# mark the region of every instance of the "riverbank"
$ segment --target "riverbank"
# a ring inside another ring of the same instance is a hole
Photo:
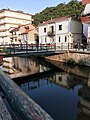
[[[70,62],[74,64],[76,64],[86,66],[90,66],[90,52],[84,51],[66,51],[65,53],[61,53],[59,54],[46,57],[46,59],[52,61],[52,60],[55,61],[67,63]]]

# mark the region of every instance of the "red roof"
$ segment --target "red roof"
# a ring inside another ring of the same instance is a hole
[[[39,23],[39,27],[41,25],[52,23],[57,21],[68,20],[66,19],[70,18],[70,16],[66,16],[64,17],[51,19],[40,24]]]
[[[84,4],[82,5],[90,3],[90,0],[82,0],[82,4]]]
[[[14,28],[9,32],[15,31],[19,31],[20,25],[19,27]]]
[[[35,29],[33,29],[29,30],[31,29],[27,29],[22,33],[20,34],[29,34],[27,33],[33,30]]]
[[[87,16],[82,16],[81,19],[82,23],[90,23],[90,18]]]

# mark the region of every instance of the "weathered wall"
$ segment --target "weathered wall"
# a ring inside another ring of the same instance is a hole
[[[68,52],[68,51],[65,53],[60,53],[60,54],[47,57],[46,59],[58,61],[67,62],[67,59],[73,58],[76,62],[78,62],[82,60],[83,62],[84,60],[84,65],[89,66],[90,66],[90,53],[80,52]]]

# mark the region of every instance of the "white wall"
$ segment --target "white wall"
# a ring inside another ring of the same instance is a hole
[[[82,36],[82,24],[80,22],[76,21],[69,21],[72,19],[68,19],[68,20],[61,21],[57,21],[56,23],[44,25],[44,24],[41,26],[39,26],[39,42],[43,44],[45,44],[47,42],[48,43],[50,43],[51,40],[50,39],[52,38],[48,37],[47,38],[47,33],[49,29],[50,26],[54,26],[55,34],[54,39],[54,43],[56,43],[58,45],[62,44],[61,43],[65,44],[72,43],[75,41],[76,43],[76,41],[81,42]],[[62,25],[62,30],[59,30],[59,25]],[[46,33],[44,33],[44,28],[48,29],[46,31]],[[60,36],[60,40],[59,42],[59,38]],[[66,36],[66,40],[65,42],[65,38]],[[46,38],[46,42],[45,42],[45,38]]]
[[[20,24],[27,24],[32,22],[32,15],[28,14],[26,14],[18,12],[10,11],[7,10],[1,13],[0,14],[1,20],[0,18],[0,22],[1,26],[0,24],[0,30],[4,29],[9,29],[11,27],[17,27],[19,23]],[[4,41],[2,40],[4,39],[5,42],[9,42],[10,41],[9,34],[8,30],[6,31],[8,32],[0,32],[0,36],[1,35],[5,38],[1,39],[3,38],[1,36],[0,41]],[[5,37],[7,34],[8,37],[7,38]],[[5,18],[2,17],[5,16]],[[4,25],[2,25],[3,22]],[[4,24],[5,23],[7,24]]]
[[[69,21],[67,19],[66,21],[62,21],[56,22],[56,34],[61,34],[68,33],[68,27]],[[59,25],[62,25],[62,30],[59,30]]]
[[[48,32],[47,27],[48,29],[47,25],[42,25],[44,26],[40,26],[39,29],[39,36],[43,36],[42,37],[46,35],[47,35],[47,30]],[[46,28],[46,32],[44,32],[44,28]]]
[[[39,26],[39,42],[43,44],[45,44],[45,37],[48,44],[49,43],[51,42],[49,41],[53,41],[49,39],[53,39],[47,36],[47,32],[50,31],[50,27],[53,26],[54,26],[55,35],[54,40],[54,44],[57,40],[58,42],[58,35],[61,35],[62,42],[65,41],[65,35],[68,36],[66,35],[68,32],[68,27],[69,21],[67,20],[63,21],[59,21],[55,23],[47,24],[44,25],[44,24],[41,26]],[[62,25],[62,30],[59,30],[59,25]],[[46,32],[44,32],[44,28],[46,28]],[[62,35],[65,34],[64,36]]]
[[[20,13],[17,11],[18,12],[9,11],[5,11],[4,14],[6,16],[11,16],[15,18],[16,16],[16,18],[20,18],[29,20],[33,19],[31,18],[32,16],[31,15]]]

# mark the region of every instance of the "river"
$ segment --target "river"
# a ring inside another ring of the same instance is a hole
[[[27,94],[37,103],[49,114],[50,114],[53,119],[56,120],[90,120],[90,68],[86,67],[81,67],[68,65],[54,62],[54,64],[55,66],[52,65],[53,62],[49,63],[40,58],[28,57],[17,57],[12,58],[13,62],[13,66],[16,72],[16,73],[10,75],[13,79],[23,91]]]

